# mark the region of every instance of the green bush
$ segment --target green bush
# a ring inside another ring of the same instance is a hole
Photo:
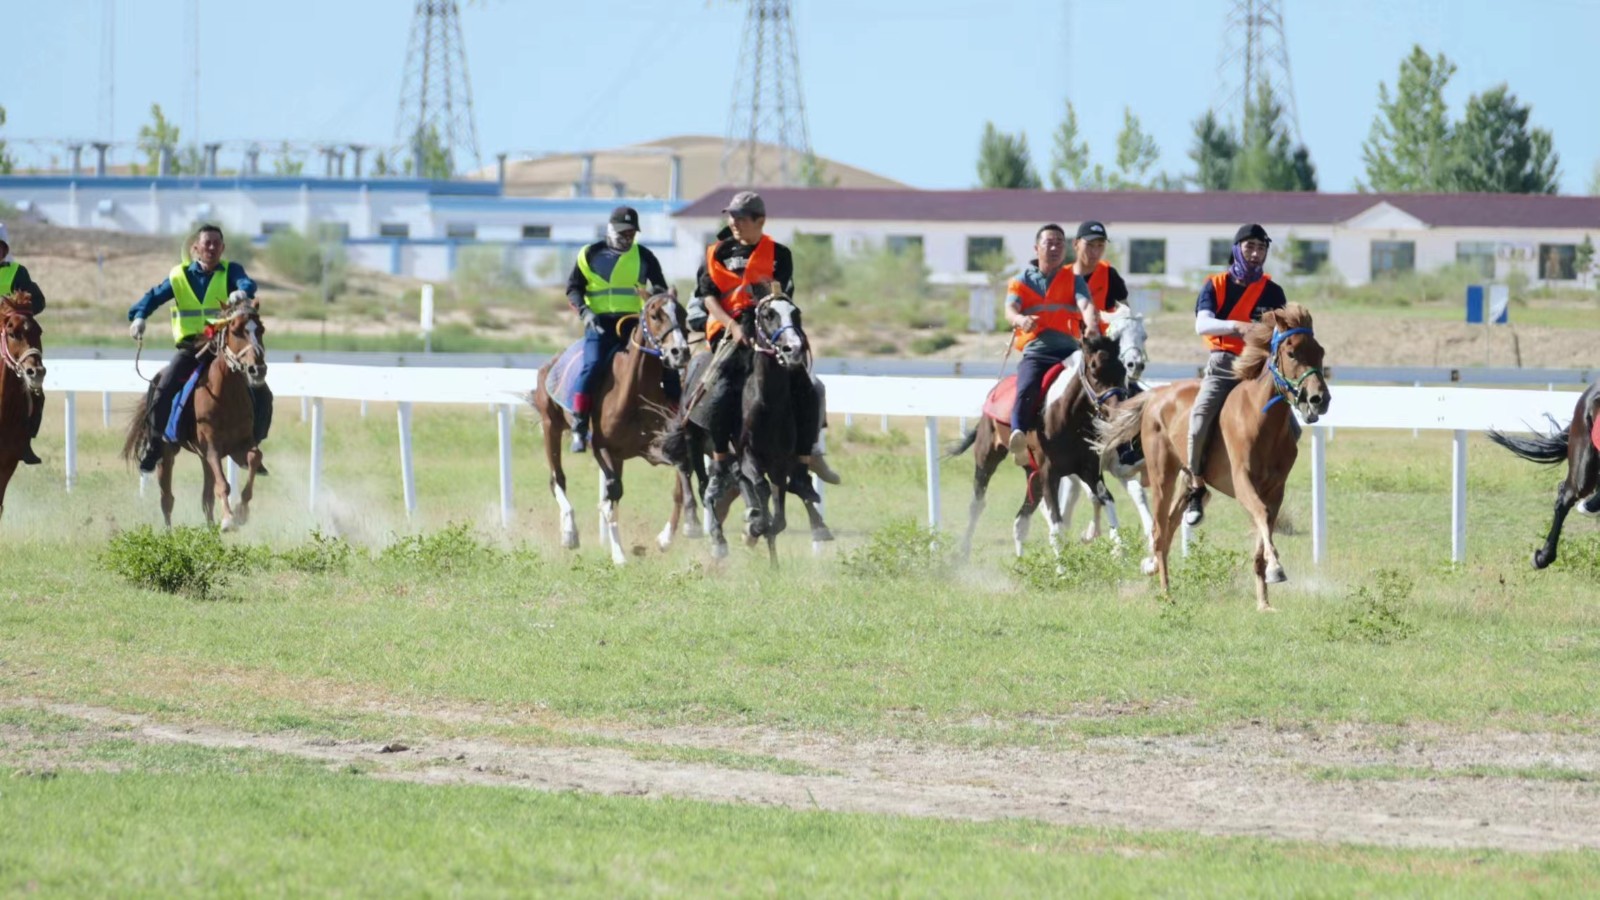
[[[1030,589],[1041,591],[1056,591],[1076,589],[1109,589],[1121,582],[1132,580],[1137,576],[1125,560],[1117,557],[1110,541],[1097,541],[1089,545],[1069,539],[1058,556],[1047,547],[1032,548],[1012,563],[1012,573]]]
[[[917,577],[935,577],[948,566],[948,557],[942,546],[938,533],[909,519],[901,519],[873,531],[865,546],[848,551],[841,555],[841,568],[848,576],[866,579]]]
[[[947,332],[939,331],[931,335],[927,335],[913,339],[909,348],[915,353],[922,355],[931,354],[955,345],[957,341],[955,336]]]
[[[347,287],[349,266],[343,246],[331,240],[321,243],[294,230],[276,231],[268,238],[263,257],[276,273],[302,286],[315,286],[317,295],[333,299],[344,293]]]
[[[183,527],[158,531],[148,525],[114,535],[100,559],[107,568],[138,586],[170,593],[183,593],[201,600],[211,598],[224,588],[230,575],[259,569],[263,562],[261,550],[224,544],[217,530],[207,527]]]
[[[457,251],[456,267],[452,275],[452,280],[459,288],[458,293],[468,295],[475,299],[482,299],[485,294],[491,296],[522,292],[527,288],[520,271],[513,264],[504,246],[479,244],[462,246]]]
[[[437,533],[403,536],[382,550],[379,557],[380,563],[405,571],[436,574],[449,574],[463,572],[492,563],[501,553],[480,540],[468,524],[450,524]]]
[[[1406,617],[1403,608],[1410,597],[1413,586],[1412,580],[1396,570],[1380,569],[1375,574],[1375,584],[1362,586],[1348,596],[1333,618],[1323,624],[1321,631],[1328,641],[1344,641],[1386,645],[1406,639],[1416,632],[1417,626]]]
[[[308,574],[320,574],[346,571],[355,549],[341,537],[328,535],[315,528],[311,533],[309,541],[279,554],[279,559],[291,569]]]
[[[1219,549],[1208,543],[1202,534],[1196,534],[1190,543],[1188,556],[1175,555],[1173,581],[1175,589],[1196,597],[1213,597],[1225,593],[1236,584],[1239,579],[1249,571],[1250,561],[1242,551]]]

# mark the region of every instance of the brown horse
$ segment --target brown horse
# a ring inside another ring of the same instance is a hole
[[[1287,580],[1272,539],[1287,479],[1296,459],[1299,430],[1290,405],[1310,424],[1327,411],[1331,395],[1322,372],[1324,352],[1313,336],[1311,314],[1297,303],[1267,313],[1245,333],[1245,348],[1232,367],[1240,382],[1227,396],[1209,440],[1203,477],[1208,486],[1238,500],[1251,518],[1257,538],[1253,570],[1259,611],[1271,611],[1266,585]],[[1200,385],[1196,379],[1167,384],[1133,398],[1102,430],[1097,444],[1104,460],[1113,459],[1119,446],[1136,439],[1142,444],[1154,513],[1154,555],[1162,592],[1169,590],[1167,557],[1187,503],[1178,479],[1186,464],[1186,446],[1191,408]]]
[[[255,478],[262,469],[262,453],[255,438],[255,409],[250,390],[264,388],[267,366],[263,337],[265,330],[253,300],[242,300],[225,307],[222,318],[208,326],[202,337],[209,360],[193,392],[193,427],[181,430],[179,445],[167,443],[158,469],[163,519],[170,529],[173,505],[172,472],[179,449],[188,449],[202,459],[204,479],[201,502],[208,524],[215,522],[215,507],[219,502],[223,508],[222,531],[247,523]],[[147,410],[150,399],[148,393],[131,420],[122,455],[125,460],[136,461],[142,442],[159,438],[147,433]],[[230,458],[247,472],[237,511],[230,506],[230,488],[223,461]]]
[[[1063,524],[1057,494],[1062,477],[1076,476],[1089,486],[1097,506],[1110,500],[1104,484],[1100,459],[1091,444],[1096,435],[1094,422],[1105,414],[1126,388],[1127,370],[1120,358],[1118,341],[1096,334],[1084,340],[1080,361],[1064,370],[1047,400],[1037,428],[1028,434],[1027,448],[1034,466],[1029,469],[1026,496],[1012,523],[1016,555],[1022,556],[1035,510],[1043,500],[1049,524],[1051,547],[1059,553]],[[948,449],[947,456],[953,458],[974,446],[974,485],[968,525],[960,547],[963,555],[970,553],[972,537],[985,504],[988,485],[999,464],[1008,456],[1009,421],[1002,422],[985,413],[975,427]]]
[[[600,511],[613,562],[620,565],[627,562],[616,519],[616,507],[623,494],[622,472],[624,460],[650,456],[650,447],[672,416],[671,404],[661,384],[666,369],[681,369],[689,362],[690,350],[685,324],[686,312],[678,302],[675,288],[654,296],[641,286],[642,309],[638,318],[628,317],[619,322],[619,339],[626,323],[634,323],[625,348],[616,352],[595,383],[590,448],[600,469],[605,492]],[[574,509],[566,494],[566,479],[562,463],[562,436],[570,426],[565,412],[548,393],[549,376],[557,361],[553,359],[542,368],[530,402],[539,413],[551,490],[561,510],[562,545],[571,550],[579,545]],[[697,503],[680,476],[675,484],[672,514],[656,541],[663,550],[670,544],[684,514],[689,515],[686,531],[694,537],[699,528]]]
[[[5,366],[0,387],[0,513],[3,513],[5,491],[30,440],[29,427],[31,414],[43,401],[43,381],[46,371],[42,358],[42,330],[35,319],[31,294],[19,290],[0,301],[0,358]]]
[[[1543,569],[1555,561],[1560,537],[1566,516],[1579,501],[1589,498],[1577,508],[1588,516],[1600,513],[1600,433],[1596,421],[1600,408],[1600,381],[1589,386],[1580,396],[1575,406],[1572,421],[1563,429],[1530,439],[1514,438],[1496,430],[1489,431],[1489,439],[1524,459],[1544,464],[1567,463],[1567,473],[1557,492],[1552,523],[1543,546],[1534,552],[1532,563],[1534,568]]]

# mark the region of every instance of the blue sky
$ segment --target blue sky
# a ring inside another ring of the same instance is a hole
[[[1037,163],[1047,162],[1051,136],[1069,92],[1096,160],[1110,165],[1124,105],[1132,108],[1161,146],[1161,169],[1186,173],[1191,121],[1216,99],[1225,0],[1090,3],[1071,0],[1069,42],[1063,2],[919,0],[793,0],[812,145],[821,154],[926,188],[974,186],[976,146],[985,121],[1027,134]],[[724,133],[744,8],[732,0],[480,0],[462,13],[482,151],[557,151],[613,146],[684,133]],[[1303,137],[1310,147],[1325,190],[1349,190],[1361,173],[1360,148],[1372,121],[1380,79],[1393,85],[1399,61],[1414,43],[1448,54],[1460,67],[1447,95],[1458,114],[1468,95],[1504,81],[1533,109],[1533,122],[1554,132],[1566,192],[1584,192],[1600,150],[1600,123],[1592,86],[1600,83],[1600,2],[1541,0],[1516,4],[1478,0],[1285,0],[1286,31]],[[282,0],[251,4],[201,0],[201,136],[208,140],[275,138],[392,141],[412,4],[403,0]],[[8,137],[100,136],[101,0],[61,0],[30,9],[11,29],[0,100],[9,112]],[[158,101],[191,137],[193,113],[190,0],[116,0],[115,135],[129,141]]]

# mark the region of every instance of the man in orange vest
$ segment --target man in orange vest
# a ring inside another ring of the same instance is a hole
[[[1008,284],[1006,315],[1014,330],[1013,347],[1023,352],[1017,368],[1016,400],[1013,408],[1009,449],[1020,462],[1026,458],[1026,433],[1032,428],[1043,377],[1054,365],[1065,361],[1080,349],[1074,336],[1082,333],[1086,321],[1089,328],[1100,329],[1099,313],[1091,299],[1086,281],[1071,267],[1065,266],[1067,244],[1063,228],[1054,223],[1042,226],[1036,233],[1036,258]]]
[[[1191,411],[1187,448],[1189,480],[1188,506],[1183,517],[1186,525],[1199,525],[1203,518],[1203,501],[1206,491],[1203,477],[1204,457],[1213,424],[1229,393],[1238,383],[1232,371],[1233,362],[1244,348],[1243,334],[1267,311],[1286,307],[1285,292],[1263,271],[1271,240],[1261,224],[1246,224],[1237,231],[1232,249],[1232,261],[1227,271],[1213,275],[1203,284],[1196,305],[1195,329],[1211,349],[1200,387]]]
[[[711,503],[734,486],[734,442],[741,428],[743,386],[752,366],[750,324],[745,316],[761,298],[753,293],[762,282],[773,282],[793,297],[793,261],[791,251],[764,233],[766,213],[763,197],[752,191],[740,191],[723,211],[730,223],[707,249],[705,261],[698,270],[695,296],[703,300],[708,319],[706,326],[707,343],[716,351],[728,339],[739,345],[724,356],[707,389],[714,458],[706,488],[706,502]],[[840,484],[840,477],[829,468],[817,445],[821,428],[821,397],[810,379],[797,379],[791,399],[796,415],[798,460],[829,483]],[[798,472],[790,488],[803,495],[810,491],[810,486]]]
[[[1115,268],[1103,259],[1107,244],[1107,231],[1101,222],[1090,220],[1079,225],[1074,243],[1075,256],[1074,271],[1085,280],[1092,302],[1101,315],[1099,329],[1102,334],[1106,332],[1108,324],[1104,317],[1128,298],[1128,292],[1125,282]]]

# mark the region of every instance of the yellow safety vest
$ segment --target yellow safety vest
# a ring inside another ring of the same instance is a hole
[[[228,295],[227,284],[228,260],[221,260],[208,285],[204,299],[198,297],[186,276],[186,267],[181,264],[172,269],[169,278],[174,294],[171,319],[175,344],[181,345],[190,337],[201,332],[210,321],[220,317]]]
[[[602,278],[592,270],[587,259],[587,247],[579,251],[577,262],[578,268],[586,279],[585,304],[597,314],[639,314],[642,309],[642,301],[637,292],[641,269],[639,246],[635,244],[617,260],[609,280]]]
[[[12,292],[15,279],[19,270],[19,265],[13,262],[0,264],[0,297],[8,296]]]

